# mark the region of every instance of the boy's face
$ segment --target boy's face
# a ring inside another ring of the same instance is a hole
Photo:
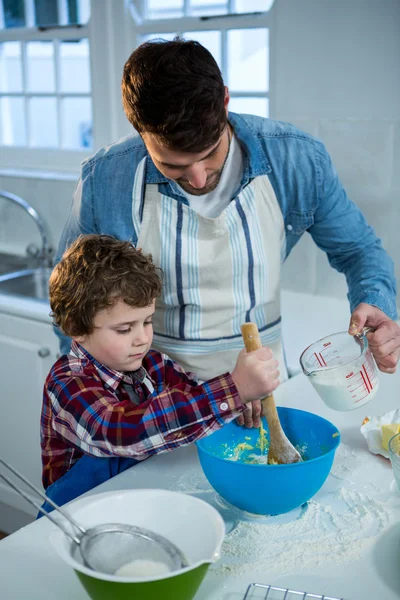
[[[113,370],[125,372],[134,371],[140,368],[143,359],[151,345],[153,337],[152,317],[155,310],[155,300],[149,306],[142,308],[134,308],[119,299],[112,307],[99,311],[96,315],[94,321],[94,330],[91,334],[74,338],[78,342],[98,361]]]

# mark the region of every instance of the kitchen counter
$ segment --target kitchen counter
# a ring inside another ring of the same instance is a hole
[[[315,565],[303,569],[293,566],[290,574],[259,572],[250,566],[237,577],[233,572],[223,575],[209,572],[194,600],[242,600],[247,587],[252,581],[305,590],[311,593],[323,593],[347,600],[398,600],[400,593],[400,496],[393,488],[393,479],[389,461],[369,453],[359,429],[365,415],[381,414],[399,406],[400,372],[392,376],[380,374],[380,390],[369,404],[355,411],[339,413],[331,410],[324,405],[304,375],[295,376],[278,388],[276,398],[279,405],[294,406],[317,413],[333,422],[341,430],[342,442],[337,452],[333,471],[315,499],[318,503],[330,505],[332,490],[346,484],[360,494],[366,485],[370,494],[376,494],[392,516],[381,525],[381,532],[372,544],[360,550],[360,556],[353,560],[345,559],[341,562],[322,561],[315,546]],[[87,595],[74,574],[56,555],[48,542],[48,537],[54,526],[44,518],[0,541],[0,597],[6,600],[21,600],[27,598],[31,600],[88,600]],[[182,482],[195,481],[201,474],[195,446],[191,446],[151,458],[99,486],[88,495],[118,489],[147,488],[182,489]],[[369,527],[380,520],[377,513],[369,523]],[[258,527],[269,527],[263,521]],[[229,529],[236,524],[228,523],[224,514]],[[291,519],[291,512],[285,519]]]
[[[6,314],[51,324],[52,321],[50,315],[50,305],[46,302],[32,299],[26,297],[9,295],[0,293],[0,312]]]

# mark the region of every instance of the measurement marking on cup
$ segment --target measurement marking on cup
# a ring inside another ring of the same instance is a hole
[[[365,376],[363,372],[361,371],[360,370],[360,374],[364,382],[366,389],[368,393],[371,391],[372,387],[370,387],[370,384],[368,376]]]
[[[355,387],[350,386],[352,385],[347,386],[351,393],[356,391],[357,389],[361,387],[361,388],[365,388],[365,386],[363,382],[361,382],[360,385],[359,385]]]
[[[315,356],[317,360],[321,367],[322,366],[327,366],[327,365],[324,358],[323,359],[322,353],[314,353]]]
[[[347,380],[348,378],[349,384],[346,386],[352,395],[352,398],[356,398],[358,393],[357,391],[359,388],[363,388],[367,391],[367,395],[373,390],[374,384],[371,380],[371,373],[367,369],[365,364],[362,365],[362,370],[355,374],[352,372],[345,376]],[[357,402],[366,397],[365,395],[357,401]],[[356,381],[351,381],[356,377]],[[358,383],[360,385],[354,385]]]
[[[372,385],[370,377],[365,365],[364,363],[362,368],[364,369],[365,375],[368,381],[370,387],[372,390],[373,385]]]
[[[355,403],[358,403],[368,396],[370,392],[366,392],[368,393],[366,394],[360,398],[356,400],[355,399]]]

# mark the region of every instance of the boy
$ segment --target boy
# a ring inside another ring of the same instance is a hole
[[[161,293],[161,279],[151,257],[143,254],[129,242],[119,241],[107,235],[82,235],[70,247],[52,273],[49,284],[50,303],[55,324],[73,340],[70,353],[59,358],[52,368],[45,382],[41,424],[41,439],[44,487],[48,496],[59,504],[63,504],[149,456],[191,443],[211,433],[241,414],[249,403],[272,392],[278,385],[277,363],[269,349],[264,348],[249,354],[241,352],[232,373],[225,373],[199,385],[194,374],[184,372],[182,368],[167,357],[152,349],[152,318],[155,308],[155,300]]]

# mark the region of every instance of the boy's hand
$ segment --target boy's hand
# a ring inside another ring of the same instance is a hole
[[[251,403],[237,421],[241,425],[245,424],[246,427],[260,427],[261,406],[260,399],[273,392],[279,384],[279,380],[278,361],[274,359],[272,352],[269,348],[264,347],[249,353],[244,349],[240,352],[236,365],[231,374],[241,399],[243,403]]]

